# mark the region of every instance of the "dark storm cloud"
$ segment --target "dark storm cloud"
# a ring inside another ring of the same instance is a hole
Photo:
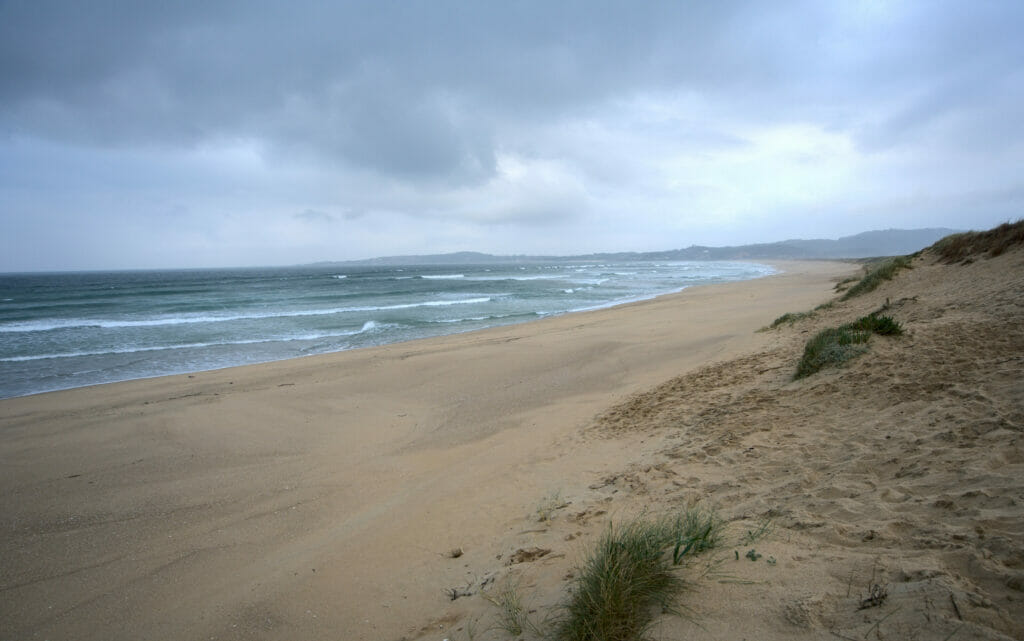
[[[312,153],[357,167],[404,177],[480,180],[493,173],[496,138],[503,123],[558,118],[635,91],[684,88],[724,102],[726,111],[759,111],[768,118],[818,112],[841,126],[859,126],[866,144],[899,140],[958,106],[978,107],[1001,74],[1020,73],[1021,63],[1009,5],[974,3],[935,10],[936,3],[916,4],[893,22],[855,24],[872,5],[845,3],[839,13],[823,3],[663,3],[533,2],[197,3],[49,2],[6,2],[0,8],[0,115],[5,133],[71,140],[88,145],[192,145],[223,139],[255,139],[274,153]],[[908,94],[916,97],[884,114],[863,113],[860,104]],[[878,48],[861,52],[866,40]]]
[[[256,138],[276,149],[318,152],[359,166],[402,175],[441,175],[463,170],[487,173],[494,168],[489,137],[496,111],[541,110],[573,100],[588,81],[580,51],[559,42],[568,16],[546,16],[533,7],[490,14],[474,7],[450,8],[441,3],[354,3],[328,9],[320,5],[247,3],[221,4],[212,10],[197,4],[147,7],[110,3],[9,3],[0,9],[0,93],[5,130],[11,133],[114,146],[137,143],[185,145],[221,138]]]
[[[0,9],[0,113],[6,133],[70,140],[87,145],[193,145],[220,139],[257,139],[274,151],[316,153],[358,167],[406,178],[418,176],[479,180],[493,172],[496,131],[506,122],[556,118],[582,110],[590,104],[639,89],[671,87],[678,84],[748,91],[779,81],[792,60],[753,55],[766,37],[748,25],[763,10],[726,4],[514,3],[344,3],[181,3],[47,2],[6,2]],[[799,16],[788,30],[813,30],[814,10],[780,14],[778,24]]]

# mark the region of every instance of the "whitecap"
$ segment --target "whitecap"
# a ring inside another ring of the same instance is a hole
[[[129,347],[103,350],[69,352],[7,357],[0,358],[0,362],[18,362],[98,356],[193,349],[226,346],[248,345],[302,341],[318,340],[358,335],[377,329],[383,329],[389,326],[371,320],[364,323],[360,329],[348,331],[325,333],[295,335],[291,336],[254,339],[176,344],[176,345]]]
[[[197,316],[167,317],[139,320],[95,319],[73,319],[10,323],[0,326],[0,333],[25,333],[80,328],[97,328],[110,329],[136,327],[151,327],[186,324],[215,323],[243,320],[255,320],[271,318],[322,316],[356,312],[407,309],[411,308],[485,303],[491,301],[490,296],[465,299],[424,301],[420,302],[380,306],[363,306],[291,311],[257,314],[240,314],[220,316]]]

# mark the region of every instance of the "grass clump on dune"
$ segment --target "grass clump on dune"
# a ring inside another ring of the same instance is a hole
[[[1015,245],[1024,244],[1024,220],[1019,220],[1014,223],[1004,223],[990,230],[982,232],[969,232],[954,234],[941,239],[930,248],[941,258],[946,262],[950,263],[964,260],[975,254],[987,253],[992,257],[1000,255]]]
[[[792,313],[786,313],[775,319],[767,329],[773,329],[783,324],[791,324],[803,319],[812,317],[815,313],[811,312],[794,312]]]
[[[845,278],[837,283],[834,287],[835,291],[842,292],[846,290],[850,285],[852,283],[858,282],[860,278],[854,276],[854,277]]]
[[[819,305],[810,311],[802,312],[791,312],[783,314],[774,320],[770,325],[757,330],[759,332],[764,332],[778,327],[784,324],[792,324],[805,319],[814,318],[818,311],[831,309],[835,304],[831,301]]]
[[[840,364],[866,351],[865,345],[873,334],[894,336],[902,334],[902,326],[890,316],[880,316],[876,314],[871,314],[855,321],[836,328],[828,328],[818,333],[807,342],[803,355],[798,365],[794,379],[804,378],[828,366]]]
[[[847,328],[830,328],[820,332],[808,341],[794,377],[796,379],[802,378],[814,373],[827,366],[839,364],[848,360],[864,352],[865,348],[860,346],[868,341],[871,333]]]
[[[870,271],[862,278],[845,292],[841,299],[846,300],[874,290],[885,280],[891,280],[899,270],[911,267],[911,256],[900,256],[886,260]]]
[[[844,326],[856,330],[881,335],[902,335],[902,326],[894,319],[890,316],[880,316],[876,313],[872,313],[853,322]]]
[[[498,623],[495,625],[513,637],[521,635],[526,628],[537,632],[536,628],[528,616],[528,611],[523,603],[518,584],[511,584],[506,586],[494,596],[484,593],[483,597],[498,607],[499,611]]]
[[[572,595],[555,630],[555,638],[561,641],[634,641],[642,638],[659,611],[675,611],[674,601],[686,585],[679,573],[680,566],[692,557],[718,545],[723,524],[714,513],[694,508],[681,515],[650,521],[639,520],[608,529],[583,564],[574,583]]]

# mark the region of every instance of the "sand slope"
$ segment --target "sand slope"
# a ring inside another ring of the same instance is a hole
[[[689,571],[695,589],[682,599],[692,618],[662,617],[654,636],[693,639],[1024,639],[1024,459],[1020,437],[1024,421],[1024,251],[962,266],[939,265],[926,257],[876,291],[775,330],[754,332],[784,312],[807,310],[833,296],[832,283],[857,268],[834,263],[788,263],[786,274],[761,281],[702,288],[635,305],[467,335],[261,366],[92,388],[0,402],[2,603],[1,638],[506,639],[490,598],[514,585],[539,627],[565,595],[574,564],[609,522],[696,504],[712,506],[730,521],[728,544]],[[906,336],[872,338],[869,352],[846,366],[794,382],[790,375],[809,335],[879,308],[887,299]],[[875,583],[888,595],[878,606],[858,609]]]
[[[929,255],[872,294],[851,300],[776,333],[777,342],[765,351],[677,378],[604,413],[594,429],[606,432],[647,431],[658,444],[620,478],[633,478],[628,490],[652,508],[697,501],[718,507],[740,536],[770,518],[772,533],[755,543],[733,542],[742,560],[728,560],[715,571],[766,583],[738,586],[707,581],[690,600],[704,629],[676,621],[667,624],[689,638],[813,638],[982,639],[1024,638],[1024,252],[1020,251],[964,266],[937,265]],[[908,334],[899,338],[873,337],[868,353],[842,368],[824,371],[798,382],[789,379],[805,338],[824,327],[836,326],[882,307],[889,300],[888,312],[905,325]],[[875,583],[889,594],[879,607],[859,609]],[[773,567],[750,562],[742,557],[750,547],[778,561]]]

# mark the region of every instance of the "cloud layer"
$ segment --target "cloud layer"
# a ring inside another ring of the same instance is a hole
[[[1024,150],[1024,47],[1013,30],[1024,15],[1018,3],[687,3],[513,2],[217,3],[15,2],[0,3],[0,223],[4,232],[2,270],[284,263],[470,249],[500,253],[566,253],[739,243],[798,236],[835,236],[882,227],[983,227],[1021,215]]]

